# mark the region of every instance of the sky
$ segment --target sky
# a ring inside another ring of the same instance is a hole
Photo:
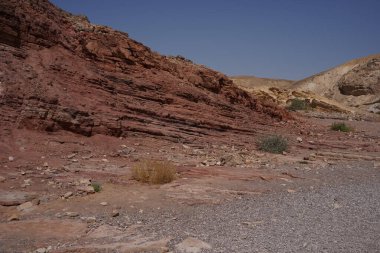
[[[202,64],[229,75],[252,75],[263,77],[299,80],[343,63],[349,60],[373,54],[380,53],[380,0],[184,0],[147,0],[141,1],[133,0],[50,0],[57,6],[74,14],[86,15],[92,23],[108,26],[128,33],[130,37],[144,44],[153,50],[165,55],[181,55],[197,63]]]

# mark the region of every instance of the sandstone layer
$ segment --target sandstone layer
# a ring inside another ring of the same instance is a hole
[[[49,131],[65,130],[87,136],[98,134],[117,136],[140,135],[156,136],[169,139],[194,139],[205,136],[231,131],[242,134],[252,132],[255,124],[266,123],[286,119],[290,116],[283,110],[271,104],[262,102],[235,86],[227,76],[200,65],[195,64],[182,57],[169,57],[160,55],[142,44],[130,38],[127,33],[116,31],[108,27],[91,24],[86,17],[72,15],[56,7],[45,0],[32,0],[24,1],[9,0],[0,2],[0,115],[3,126]]]

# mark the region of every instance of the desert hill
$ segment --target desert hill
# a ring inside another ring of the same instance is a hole
[[[289,117],[287,112],[274,106],[263,103],[246,92],[236,87],[228,77],[204,66],[198,65],[180,56],[174,57],[162,56],[140,43],[130,38],[126,33],[113,30],[108,27],[91,24],[86,17],[72,15],[56,7],[46,0],[30,0],[28,1],[1,1],[0,6],[0,110],[1,124],[19,128],[36,129],[46,131],[65,130],[87,136],[102,134],[115,136],[140,135],[158,136],[169,139],[191,139],[220,133],[228,130],[244,133],[252,131],[253,125],[259,122],[271,122]]]
[[[380,55],[378,54],[352,60],[336,67],[297,82],[294,85],[294,89],[300,91],[308,91],[338,102],[347,107],[361,109],[375,113],[380,111],[378,108],[380,100]]]
[[[230,77],[237,86],[264,101],[270,101],[283,107],[292,97],[293,99],[292,92],[292,84],[295,82],[290,80],[278,79],[264,78],[253,76],[234,76]]]
[[[333,111],[349,113],[365,113],[370,112],[375,113],[379,113],[380,91],[380,55],[372,55],[363,58],[355,59],[343,64],[299,81],[292,81],[277,79],[260,78],[248,76],[237,76],[231,78],[239,87],[263,99],[270,100],[283,106],[289,103],[289,101],[295,98],[301,98],[309,101],[317,108],[328,111]]]
[[[258,88],[263,89],[267,89],[271,87],[275,87],[288,89],[292,87],[292,84],[296,81],[282,79],[278,79],[264,78],[253,76],[234,76],[230,77],[233,81],[241,87],[248,90],[251,89],[256,89]]]

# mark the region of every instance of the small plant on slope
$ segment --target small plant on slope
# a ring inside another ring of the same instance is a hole
[[[298,98],[294,98],[296,99],[292,99],[290,104],[287,108],[292,111],[302,110],[306,110],[308,109],[308,105],[306,101]]]
[[[90,185],[93,187],[93,188],[95,192],[100,192],[102,187],[101,187],[100,183],[94,182]]]
[[[348,132],[352,131],[352,128],[344,123],[342,122],[336,122],[331,125],[331,130],[343,132]]]
[[[258,145],[260,150],[267,152],[273,153],[277,153],[278,154],[283,152],[287,150],[288,146],[287,140],[283,137],[278,135],[271,135],[273,136],[268,136],[259,141]]]

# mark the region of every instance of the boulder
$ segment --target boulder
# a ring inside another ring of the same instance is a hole
[[[20,205],[24,203],[32,200],[36,198],[37,198],[37,194],[31,192],[13,191],[0,191],[0,205],[7,206],[15,206]]]

